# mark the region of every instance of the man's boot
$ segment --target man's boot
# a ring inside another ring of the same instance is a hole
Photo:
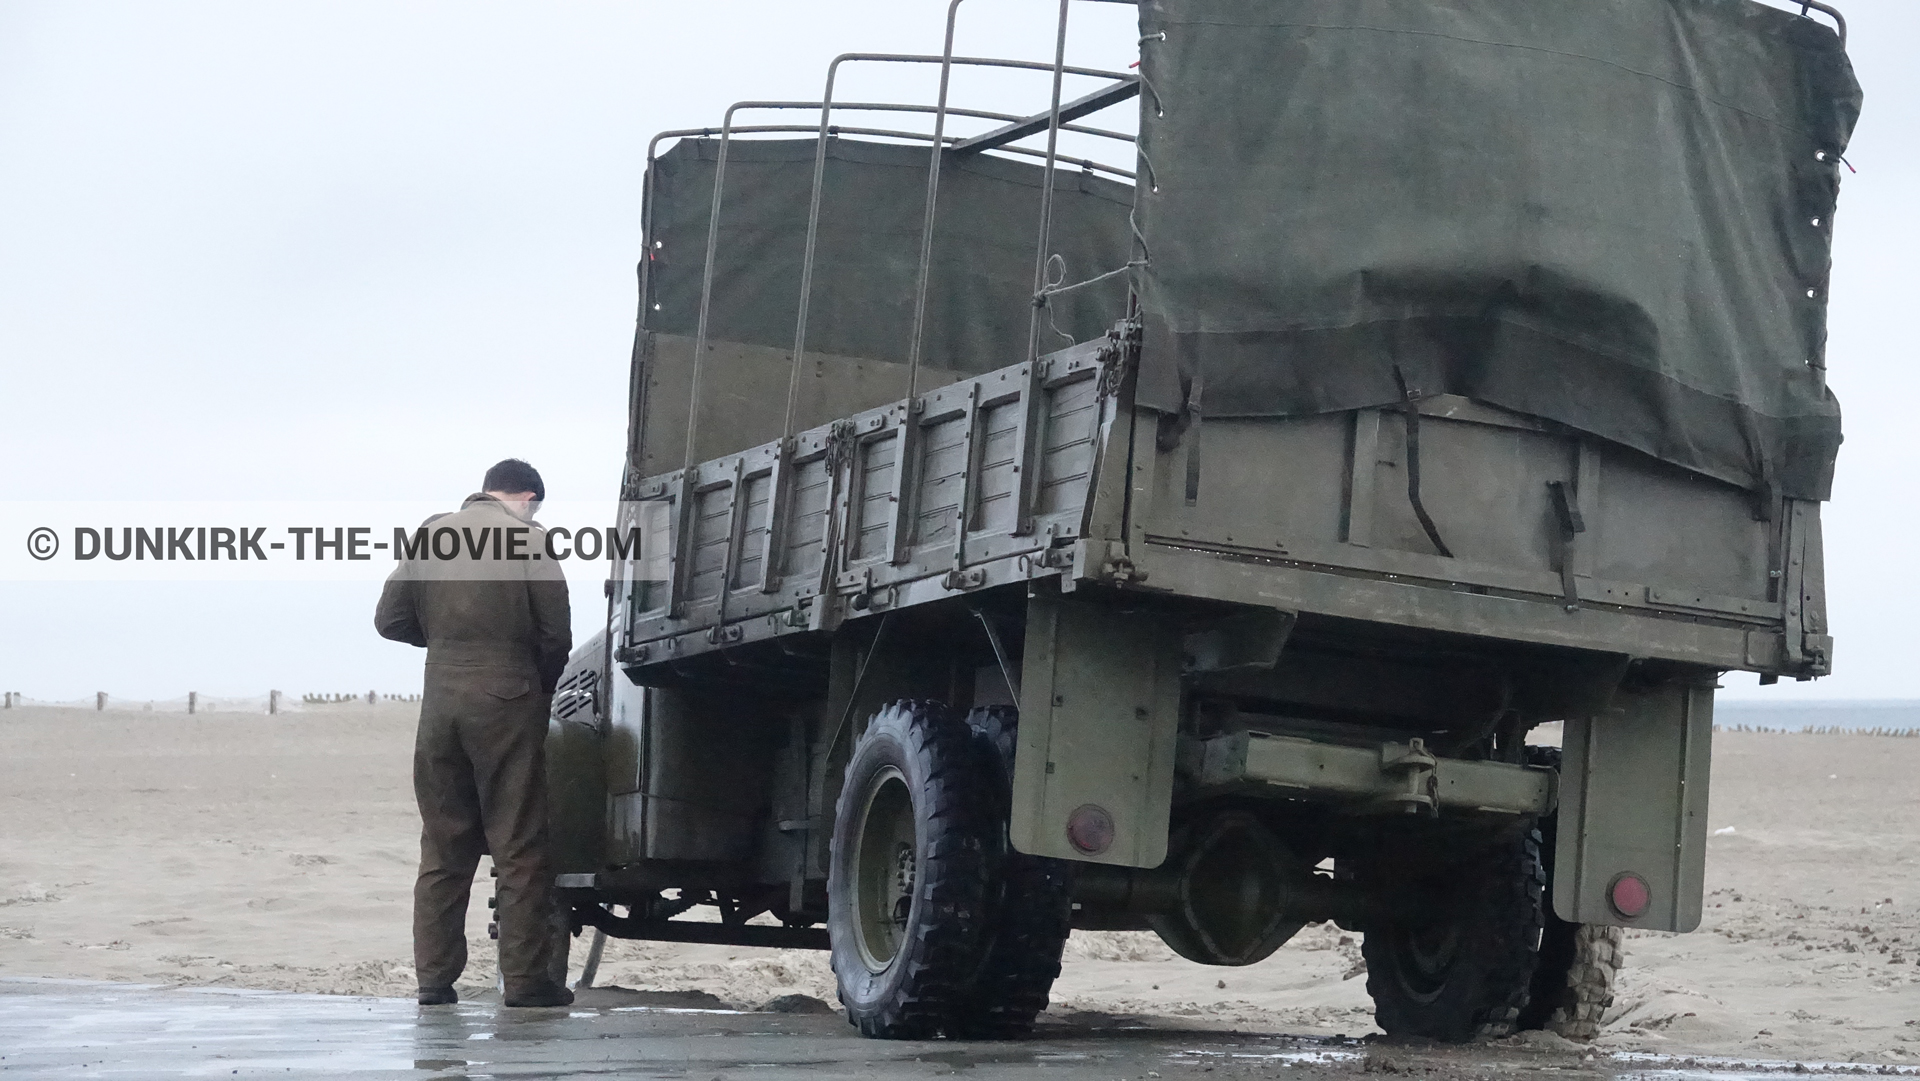
[[[570,1005],[574,1000],[574,992],[562,985],[545,981],[518,987],[508,987],[503,998],[503,1005],[510,1007],[556,1007]]]

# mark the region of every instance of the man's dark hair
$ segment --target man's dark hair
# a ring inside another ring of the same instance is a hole
[[[483,480],[482,491],[508,493],[533,492],[536,502],[544,502],[545,488],[541,477],[536,469],[523,460],[510,458],[497,463],[487,471]]]

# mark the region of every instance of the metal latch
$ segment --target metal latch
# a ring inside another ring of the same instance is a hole
[[[837,575],[834,584],[834,589],[837,595],[854,595],[868,592],[870,588],[870,576],[871,568],[864,567]]]
[[[982,587],[986,582],[986,571],[982,566],[973,568],[951,570],[943,579],[943,587],[949,590],[964,591]]]

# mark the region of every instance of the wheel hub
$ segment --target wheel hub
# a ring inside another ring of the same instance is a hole
[[[917,846],[912,797],[901,771],[890,766],[878,771],[867,785],[851,876],[857,945],[863,962],[871,972],[883,972],[899,953],[909,926],[917,883]]]

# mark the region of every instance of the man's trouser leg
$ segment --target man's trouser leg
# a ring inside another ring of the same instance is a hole
[[[472,712],[463,721],[462,740],[472,764],[487,844],[497,871],[500,970],[509,991],[540,986],[549,981],[548,962],[555,945],[551,916],[553,871],[549,850],[545,750],[550,697],[539,693],[535,678],[501,675],[481,684]]]
[[[414,943],[417,980],[421,988],[451,987],[463,971],[467,960],[466,921],[471,886],[480,856],[487,852],[481,808],[472,765],[460,738],[458,716],[460,694],[436,676],[437,665],[429,665],[414,755],[414,787],[422,820],[421,859],[414,894]]]

